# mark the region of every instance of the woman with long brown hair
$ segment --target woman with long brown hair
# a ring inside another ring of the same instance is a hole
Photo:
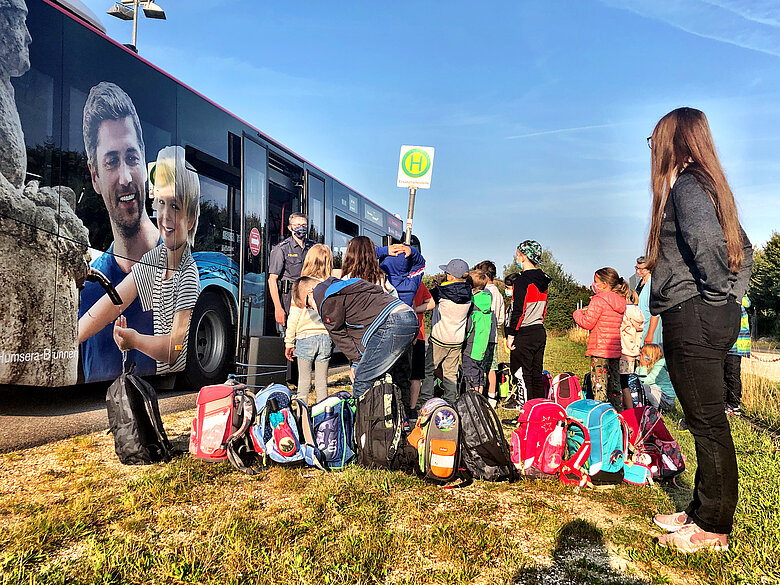
[[[659,538],[659,544],[688,552],[703,550],[726,550],[738,498],[738,473],[734,447],[723,404],[724,386],[723,376],[725,355],[736,339],[740,323],[739,301],[746,292],[752,264],[752,247],[739,221],[736,203],[717,155],[706,117],[703,112],[692,108],[679,108],[664,116],[657,124],[648,142],[652,152],[651,177],[653,196],[650,227],[646,251],[647,268],[652,271],[650,309],[652,315],[660,315],[664,324],[663,340],[669,374],[695,442],[697,461],[693,499],[684,512],[654,516],[654,523],[671,533]]]
[[[349,241],[344,257],[342,267],[342,279],[355,278],[360,278],[381,287],[388,294],[398,297],[397,291],[389,281],[385,273],[380,267],[377,257],[375,246],[371,239],[366,236],[358,236]]]

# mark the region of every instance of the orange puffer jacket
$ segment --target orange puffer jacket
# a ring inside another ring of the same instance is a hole
[[[626,299],[613,291],[604,291],[592,297],[589,305],[583,309],[576,310],[573,315],[574,320],[580,327],[591,331],[587,346],[586,355],[605,358],[619,358],[621,354],[621,326],[626,307]]]

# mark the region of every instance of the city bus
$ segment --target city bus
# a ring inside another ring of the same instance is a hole
[[[222,382],[238,363],[253,363],[256,380],[266,384],[285,362],[266,282],[270,249],[287,235],[289,213],[304,212],[309,218],[309,238],[332,248],[337,269],[350,238],[367,235],[379,246],[401,241],[403,228],[401,220],[276,141],[107,36],[99,20],[79,2],[44,0],[9,0],[0,4],[0,52],[0,170],[0,385],[64,386],[116,379],[126,360],[136,362],[136,374],[154,376],[163,385],[179,375],[192,387]],[[178,292],[186,278],[174,272],[172,289],[138,276],[171,251],[152,254],[166,244],[150,197],[156,160],[163,151],[180,153],[199,185],[198,220],[187,227],[195,238],[175,270],[198,268],[194,299]],[[136,346],[123,355],[115,339],[128,329],[147,336],[165,335],[165,313],[177,315],[187,296],[189,321],[184,343],[175,349],[186,354],[180,370]],[[130,299],[114,298],[130,275],[135,281],[133,304],[125,305],[124,322],[105,309],[104,294],[119,306]],[[93,332],[84,320],[102,323],[95,315],[112,317],[108,325]]]

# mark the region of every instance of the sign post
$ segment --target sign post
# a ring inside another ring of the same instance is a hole
[[[400,154],[397,187],[409,187],[409,204],[404,243],[410,246],[415,196],[418,188],[430,188],[434,154],[434,147],[411,146],[405,145],[401,147]]]

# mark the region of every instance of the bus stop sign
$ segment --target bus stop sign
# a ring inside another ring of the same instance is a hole
[[[413,189],[430,188],[434,154],[434,147],[413,146],[405,145],[401,147],[398,173],[397,186]]]

